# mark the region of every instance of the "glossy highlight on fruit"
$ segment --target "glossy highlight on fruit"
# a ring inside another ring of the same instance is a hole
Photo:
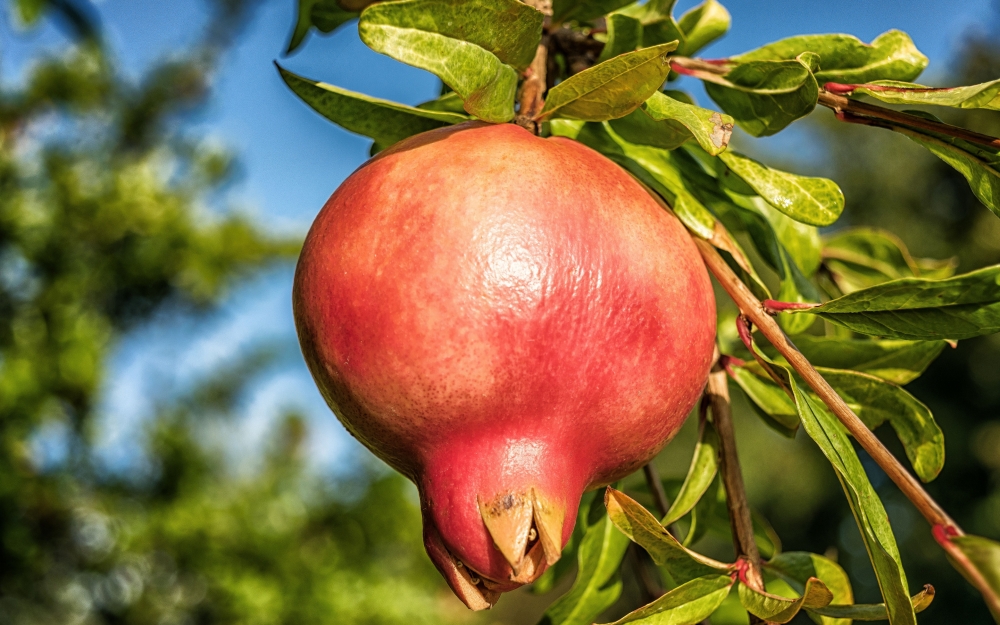
[[[716,313],[709,276],[684,227],[621,168],[584,145],[564,138],[542,139],[513,124],[470,123],[423,133],[380,153],[351,175],[329,199],[308,234],[296,271],[293,300],[297,328],[305,358],[322,394],[347,429],[375,454],[416,483],[421,499],[426,551],[458,596],[473,610],[492,606],[501,593],[535,580],[558,556],[571,535],[582,492],[617,480],[641,467],[674,436],[704,387],[712,358]]]

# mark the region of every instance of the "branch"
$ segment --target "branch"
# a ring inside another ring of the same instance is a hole
[[[732,531],[737,560],[743,560],[747,566],[745,573],[746,583],[759,592],[764,590],[760,556],[753,534],[752,519],[747,499],[735,441],[735,434],[732,422],[727,373],[717,360],[710,374],[705,392],[710,405],[713,424],[720,438],[719,461],[719,470],[726,493],[726,499]]]
[[[889,108],[851,99],[821,87],[817,103],[833,110],[842,121],[871,125],[905,133],[905,129],[914,128],[937,133],[996,149],[1000,149],[1000,139],[968,130],[964,128],[902,112]],[[680,74],[689,75],[705,81],[724,85],[729,83],[721,77],[729,72],[733,64],[725,62],[716,62],[684,57],[672,57],[671,62],[672,68]]]
[[[957,535],[962,535],[962,531],[955,522],[930,496],[919,483],[868,428],[786,336],[777,323],[765,310],[763,305],[738,278],[711,244],[695,237],[695,242],[709,269],[748,319],[760,329],[762,333],[847,428],[851,434],[933,526],[940,525],[953,528]]]

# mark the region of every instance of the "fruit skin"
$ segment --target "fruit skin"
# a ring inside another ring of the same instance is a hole
[[[432,131],[407,139],[367,162],[336,190],[317,217],[305,241],[294,279],[293,307],[303,353],[323,396],[348,430],[379,457],[418,484],[428,552],[460,598],[473,608],[489,607],[502,592],[538,577],[569,539],[582,493],[630,474],[654,456],[678,430],[703,389],[711,363],[715,334],[715,303],[708,274],[684,227],[623,170],[588,147],[564,138],[541,139],[513,124],[470,123]],[[532,546],[523,545],[531,527],[540,535]]]

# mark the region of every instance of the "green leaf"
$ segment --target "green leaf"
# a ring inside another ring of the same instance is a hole
[[[323,116],[349,131],[373,138],[377,146],[386,147],[408,137],[429,130],[467,121],[465,116],[444,112],[420,109],[375,98],[304,78],[277,66],[282,78],[291,90],[307,104]]]
[[[933,480],[943,467],[945,457],[944,436],[928,408],[902,388],[871,375],[858,372],[823,368],[817,368],[861,419],[869,429],[873,430],[888,421],[900,439],[918,477],[925,482]]]
[[[981,575],[994,596],[1000,597],[1000,543],[974,535],[965,535],[958,537],[953,537],[949,540],[956,545]],[[1000,622],[1000,614],[991,607],[995,621]]]
[[[764,592],[757,591],[741,583],[737,588],[741,603],[747,611],[771,623],[783,624],[789,622],[804,608],[821,608],[829,604],[833,598],[832,592],[818,578],[810,578],[805,585],[802,595],[796,599],[791,599]]]
[[[376,4],[364,10],[362,23],[369,27],[379,26],[433,33],[475,45],[491,53],[504,63],[518,70],[526,69],[533,59],[541,39],[544,16],[541,12],[517,0],[404,0]]]
[[[908,137],[927,149],[933,154],[952,167],[966,178],[974,195],[989,209],[1000,217],[1000,152],[989,150],[952,137],[934,136],[917,132],[906,132]]]
[[[786,552],[776,556],[764,564],[765,571],[775,575],[784,581],[801,595],[805,592],[806,584],[810,578],[819,578],[834,595],[829,606],[853,604],[854,600],[852,587],[846,572],[834,561],[820,555],[803,552]],[[851,625],[849,620],[825,617],[819,617],[820,625]]]
[[[827,89],[836,93],[853,95],[865,94],[887,103],[914,105],[931,105],[967,109],[981,109],[1000,110],[1000,79],[992,81],[968,86],[937,88],[893,80],[880,80],[864,84],[835,84],[827,85]]]
[[[417,105],[417,108],[425,110],[447,112],[453,113],[464,116],[466,115],[461,97],[457,94],[453,92],[449,92],[436,99],[425,102]]]
[[[648,47],[674,41],[681,42],[679,47],[683,47],[684,35],[671,13],[677,0],[650,0],[644,3],[636,3],[619,10],[618,13],[637,19],[643,24],[643,47]]]
[[[541,36],[541,13],[515,0],[402,0],[371,5],[362,12],[358,31],[363,42],[374,50],[406,63],[432,72],[463,99],[466,111],[485,121],[504,122],[512,118],[517,79],[515,68],[529,65]]]
[[[904,243],[891,232],[866,228],[852,228],[835,233],[826,239],[822,254],[826,265],[839,289],[845,294],[895,279],[910,277],[926,277],[920,263],[911,257]],[[937,264],[937,270],[949,271],[953,266],[953,261],[931,261]],[[949,273],[939,277],[950,277]]]
[[[731,374],[734,380],[751,401],[751,405],[765,421],[769,425],[785,436],[794,437],[800,423],[795,403],[781,387],[774,383],[757,363],[747,363],[747,366],[731,367]]]
[[[730,114],[745,131],[756,137],[773,135],[813,110],[818,102],[819,87],[810,65],[811,59],[803,57],[787,61],[752,61],[738,65],[722,77],[717,77],[705,82],[706,92],[726,113]]]
[[[877,580],[888,610],[890,625],[916,625],[916,619],[907,591],[907,583],[896,542],[884,508],[869,480],[842,424],[822,405],[801,390],[793,375],[789,378],[804,429],[817,444],[832,465],[846,493],[874,569]]]
[[[707,492],[713,481],[718,469],[718,459],[719,439],[714,427],[709,421],[703,420],[699,427],[699,438],[697,442],[689,469],[681,488],[661,524],[667,527],[689,513]]]
[[[728,571],[728,566],[691,551],[680,544],[659,522],[649,511],[623,493],[608,486],[605,497],[609,518],[622,533],[645,549],[657,565],[665,567],[672,577],[680,584],[695,578]]]
[[[638,625],[696,625],[709,617],[721,604],[728,594],[734,582],[728,575],[710,575],[694,579],[671,590],[652,602],[616,621],[611,625],[624,625],[628,623],[634,623]]]
[[[731,17],[728,11],[716,0],[704,0],[706,1],[685,13],[678,21],[678,25],[684,36],[684,43],[679,53],[686,56],[692,56],[699,50],[723,35],[729,30],[731,23]]]
[[[832,180],[797,175],[770,168],[757,161],[736,152],[727,151],[717,156],[734,173],[746,182],[751,188],[771,205],[797,221],[815,226],[826,226],[835,222],[844,209],[844,196],[839,187]]]
[[[887,338],[918,340],[958,340],[1000,331],[1000,266],[993,266],[944,280],[913,278],[900,279],[857,291],[825,303],[807,311],[858,333]]]
[[[642,44],[642,24],[637,19],[621,14],[613,14],[608,16],[607,23],[607,40],[598,59],[598,63],[603,62],[621,54],[635,51]]]
[[[635,0],[554,0],[552,21],[554,25],[569,21],[588,22],[604,16],[633,2]]]
[[[629,543],[628,539],[615,529],[608,516],[603,514],[601,497],[594,497],[588,518],[599,517],[596,521],[590,523],[583,534],[577,555],[578,563],[577,576],[571,589],[551,605],[540,620],[539,625],[590,625],[598,615],[615,603],[621,593],[622,583],[618,576],[619,567]]]
[[[707,239],[714,235],[715,218],[686,188],[684,179],[671,161],[674,153],[651,147],[632,144],[613,133],[607,125],[588,124],[578,140],[601,152],[633,174],[637,179],[663,197],[683,224],[698,236]]]
[[[662,85],[670,71],[668,56],[677,46],[677,41],[623,54],[573,75],[549,90],[540,118],[550,117],[557,114],[561,117],[591,121],[602,121],[624,116],[636,109]]]
[[[803,335],[795,338],[796,346],[814,366],[827,368],[859,371],[873,375],[898,385],[904,385],[916,379],[939,354],[948,343],[944,341],[920,341],[853,339]]]
[[[857,83],[883,79],[906,81],[915,79],[928,64],[928,60],[915,46],[907,33],[891,30],[877,37],[871,44],[865,44],[854,36],[838,34],[797,36],[774,42],[756,50],[733,57],[732,61],[738,62],[791,60],[806,52],[816,53],[820,58],[820,69],[814,73],[819,82]]]
[[[851,620],[864,621],[882,621],[889,620],[889,614],[885,604],[830,605],[823,608],[814,609],[809,611],[814,615],[820,616],[823,620],[823,625],[850,625]],[[910,599],[914,612],[919,613],[926,609],[931,603],[935,595],[933,587],[928,585],[925,589]]]
[[[49,0],[15,0],[13,5],[15,16],[22,26],[32,26],[38,21],[45,12],[49,4]]]
[[[296,22],[286,50],[286,54],[291,53],[303,43],[310,29],[314,27],[324,33],[330,33],[347,22],[358,17],[360,13],[356,11],[349,11],[340,7],[335,0],[299,0]]]
[[[708,154],[717,155],[727,149],[732,132],[734,121],[731,117],[682,102],[660,92],[656,92],[643,103],[641,109],[626,118],[612,122],[612,127],[620,136],[633,143],[652,145],[666,149],[672,149],[685,141],[669,146],[669,140],[659,145],[654,141],[661,141],[655,136],[662,132],[669,138],[680,136],[686,140],[693,137]],[[630,133],[626,134],[630,129],[626,125],[617,123],[643,114],[654,123],[643,124]],[[620,132],[619,127],[625,127],[626,132]]]

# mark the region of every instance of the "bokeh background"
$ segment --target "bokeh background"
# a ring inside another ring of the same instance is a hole
[[[422,551],[415,490],[349,438],[323,404],[299,356],[289,305],[294,258],[309,223],[330,193],[368,154],[368,142],[326,122],[286,91],[271,62],[277,60],[299,74],[379,97],[415,104],[438,94],[437,78],[367,50],[350,24],[331,36],[313,36],[292,57],[282,56],[296,11],[293,0],[4,0],[0,17],[0,624],[27,624],[532,623],[566,583],[544,595],[519,590],[486,614],[470,614],[446,589]],[[835,228],[864,224],[893,230],[917,256],[958,259],[960,272],[1000,261],[1000,220],[978,204],[961,176],[900,135],[837,123],[825,110],[776,137],[758,141],[737,134],[733,143],[779,167],[834,178],[846,192],[847,210]],[[825,2],[730,0],[734,30],[703,54],[724,57],[794,33],[848,32],[868,41],[890,27],[906,30],[931,61],[924,84],[968,84],[1000,77],[1000,5],[984,0],[829,0]],[[946,434],[948,462],[929,490],[969,532],[1000,539],[1000,340],[1000,336],[966,341],[946,352],[910,390],[932,408]],[[785,550],[810,550],[836,557],[852,576],[858,601],[878,601],[878,591],[853,520],[830,468],[803,435],[788,441],[758,422],[734,389],[738,440],[752,505],[771,522]],[[913,592],[931,582],[939,595],[920,623],[974,624],[991,622],[978,597],[947,564],[918,515],[872,462],[865,460],[897,531]],[[689,425],[656,461],[664,478],[683,477],[695,437]],[[1000,114],[951,110],[947,120],[1000,136]],[[611,619],[642,602],[642,588],[627,568],[623,597],[606,616]],[[726,555],[726,537],[709,536],[703,549]],[[712,106],[696,83],[681,81],[705,105]],[[712,622],[739,623],[731,609]]]

